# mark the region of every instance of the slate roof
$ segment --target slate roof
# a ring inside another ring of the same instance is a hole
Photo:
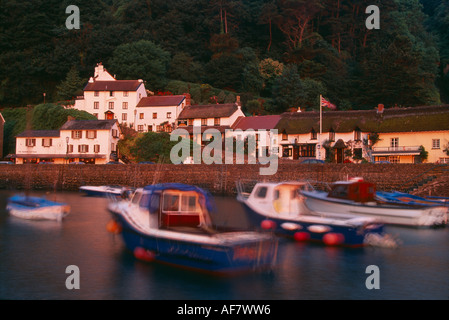
[[[228,117],[238,110],[238,105],[234,103],[230,103],[228,104],[218,104],[198,105],[194,105],[186,106],[180,114],[178,119],[190,119],[209,118]]]
[[[118,120],[69,120],[59,129],[62,130],[110,130],[117,121]]]
[[[137,105],[138,109],[140,107],[149,107],[170,106],[177,106],[179,105],[184,101],[186,97],[183,95],[171,95],[169,96],[153,96],[145,97],[141,98],[141,99]]]
[[[43,137],[43,138],[50,137],[60,137],[60,131],[58,130],[27,130],[17,135],[16,137],[23,137],[28,138]]]
[[[264,129],[274,129],[278,123],[281,118],[281,115],[266,115],[264,116],[239,117],[233,125],[233,129],[239,129],[244,130],[251,129],[255,130]]]
[[[363,132],[377,132],[375,133],[436,131],[449,130],[449,105],[443,105],[441,106],[430,106],[403,108],[394,108],[384,109],[383,113],[377,113],[377,110],[332,111],[323,111],[322,124],[323,132],[329,132],[331,128],[336,132],[351,132],[358,128]],[[280,133],[284,131],[288,134],[304,134],[309,133],[312,129],[319,133],[320,127],[319,121],[320,117],[319,111],[313,112],[303,112],[283,113],[276,127]]]
[[[143,82],[136,80],[116,80],[114,81],[95,81],[92,83],[90,82],[85,86],[84,91],[136,91]]]

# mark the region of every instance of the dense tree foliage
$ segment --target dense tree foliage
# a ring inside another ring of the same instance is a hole
[[[155,92],[167,90],[175,82],[196,97],[195,102],[209,101],[217,90],[241,96],[245,109],[254,113],[279,112],[298,107],[318,108],[316,95],[323,94],[341,109],[373,108],[378,104],[411,106],[449,102],[449,5],[447,1],[427,0],[374,0],[369,3],[380,8],[380,29],[368,29],[364,23],[370,14],[365,13],[367,2],[360,0],[148,0],[106,0],[98,1],[76,0],[35,0],[31,1],[3,0],[0,7],[0,108],[22,106],[41,103],[44,91],[48,102],[69,98],[83,88],[78,79],[89,79],[97,62],[101,62],[119,79],[135,78],[145,80],[148,89]],[[68,30],[64,24],[69,15],[64,12],[68,5],[77,5],[80,10],[81,29]]]

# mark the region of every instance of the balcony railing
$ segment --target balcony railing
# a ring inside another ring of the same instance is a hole
[[[408,152],[419,153],[420,151],[420,146],[398,146],[394,147],[374,147],[373,150],[373,154],[380,153],[399,153]]]

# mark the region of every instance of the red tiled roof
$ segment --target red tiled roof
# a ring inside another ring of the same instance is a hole
[[[89,82],[84,89],[84,91],[135,91],[144,83],[139,80],[116,80],[114,81],[99,81]]]
[[[151,96],[142,98],[139,102],[137,106],[138,107],[150,107],[169,106],[177,106],[181,104],[184,100],[186,97],[183,95],[171,95],[169,96]]]
[[[239,117],[233,125],[233,129],[239,129],[244,130],[251,129],[255,130],[264,129],[274,129],[281,118],[281,115],[267,115],[265,116],[240,117]]]

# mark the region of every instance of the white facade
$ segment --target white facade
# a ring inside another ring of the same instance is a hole
[[[142,98],[136,108],[135,130],[139,132],[159,132],[166,131],[171,132],[175,127],[177,118],[186,105],[187,101],[186,97],[183,95],[178,95],[176,96],[154,96]]]
[[[104,164],[111,160],[111,155],[117,153],[117,144],[120,138],[120,130],[116,121],[107,128],[99,128],[95,125],[91,127],[87,126],[77,126],[78,123],[86,120],[73,120],[66,123],[63,127],[72,122],[72,128],[57,130],[38,130],[25,132],[16,137],[16,164],[20,164],[28,162],[34,163],[45,162],[49,162],[57,164],[62,164],[82,161],[87,163]],[[95,123],[96,121],[88,121]]]
[[[74,108],[80,110],[85,111],[96,116],[98,120],[115,119],[121,124],[134,127],[136,119],[136,106],[142,98],[147,96],[147,94],[143,80],[117,80],[108,73],[100,63],[95,69],[95,77],[91,77],[84,90],[84,96],[76,100]]]

